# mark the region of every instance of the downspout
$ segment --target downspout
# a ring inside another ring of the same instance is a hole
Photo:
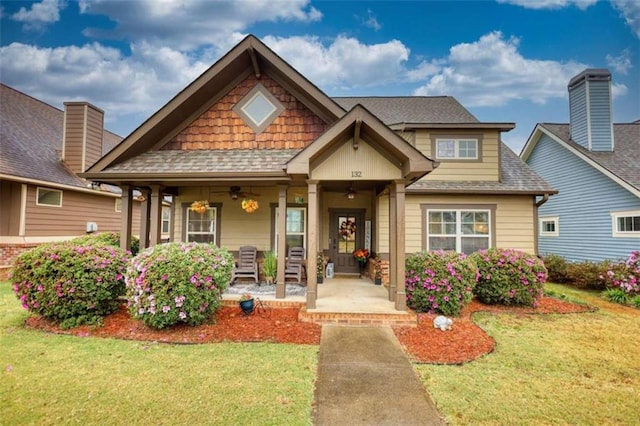
[[[540,206],[547,202],[549,198],[549,193],[544,193],[542,199],[535,203],[534,216],[534,251],[537,256],[539,256],[539,228],[538,211]]]

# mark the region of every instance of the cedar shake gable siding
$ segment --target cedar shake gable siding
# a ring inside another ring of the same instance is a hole
[[[306,147],[325,131],[327,124],[268,75],[263,75],[259,80],[255,75],[251,75],[232,89],[209,109],[178,134],[161,149],[168,150],[203,150],[258,149],[300,149]],[[259,83],[284,106],[284,111],[262,132],[258,134],[232,109]]]

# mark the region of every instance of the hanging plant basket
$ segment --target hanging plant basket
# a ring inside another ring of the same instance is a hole
[[[191,204],[190,208],[193,212],[201,214],[205,213],[209,208],[209,204],[208,201],[204,200],[197,200],[199,201],[195,201]]]
[[[252,199],[244,199],[241,204],[242,209],[246,212],[249,213],[254,213],[259,207],[258,203],[256,200]]]

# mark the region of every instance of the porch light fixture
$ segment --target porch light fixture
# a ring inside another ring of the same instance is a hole
[[[350,186],[346,194],[347,199],[351,200],[355,199],[356,193],[356,192],[352,186]]]

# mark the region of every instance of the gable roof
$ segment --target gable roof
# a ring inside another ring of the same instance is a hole
[[[526,162],[543,134],[545,134],[558,143],[585,161],[640,197],[640,120],[631,123],[621,124],[613,124],[615,145],[614,150],[610,152],[590,151],[570,139],[570,124],[539,123],[535,128],[519,156]]]
[[[558,191],[541,178],[508,147],[500,141],[501,181],[451,181],[421,180],[407,187],[407,193],[466,193],[489,194],[529,194],[533,195],[552,194],[557,194]]]
[[[233,87],[252,73],[259,77],[263,73],[267,73],[313,112],[328,123],[334,121],[346,113],[341,107],[253,35],[248,35],[225,55],[185,88],[122,141],[122,143],[87,170],[87,174],[94,174],[125,160],[162,146],[180,131],[213,105]]]
[[[63,138],[63,127],[64,115],[63,111],[10,87],[0,83],[0,177],[26,182],[30,181],[82,188],[86,189],[88,182],[78,176],[65,166],[64,162],[60,160]],[[103,156],[123,139],[109,131],[103,130]]]

